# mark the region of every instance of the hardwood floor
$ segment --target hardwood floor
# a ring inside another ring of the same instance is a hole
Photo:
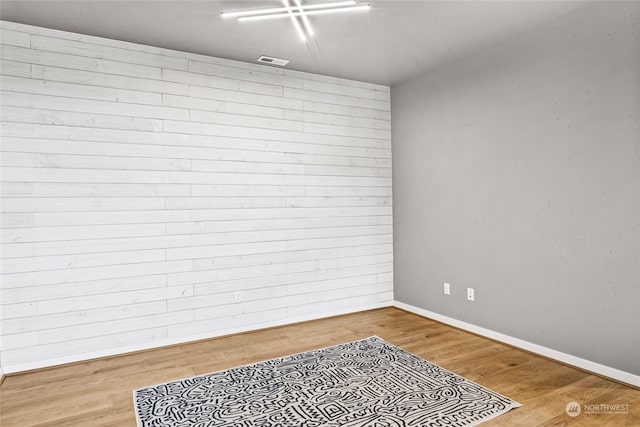
[[[140,387],[336,344],[374,335],[519,402],[524,406],[483,424],[487,426],[640,426],[640,391],[488,339],[394,308],[385,308],[180,345],[79,363],[8,376],[0,387],[0,425],[4,427],[17,426],[136,426],[131,391]],[[592,413],[569,417],[565,411],[566,404],[573,401],[589,405],[629,405],[628,410],[620,414]]]

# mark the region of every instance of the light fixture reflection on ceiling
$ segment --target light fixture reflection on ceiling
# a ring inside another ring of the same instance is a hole
[[[294,0],[295,5],[291,3],[292,0],[282,0],[284,7],[234,11],[220,13],[223,18],[235,17],[240,21],[250,21],[283,18],[289,17],[292,21],[302,41],[306,41],[306,36],[313,37],[314,33],[309,20],[307,16],[356,11],[369,10],[372,6],[367,3],[358,3],[353,0],[306,5],[302,3],[302,0]],[[304,31],[298,20],[299,16],[304,27]]]
[[[313,37],[314,33],[308,18],[303,9],[302,6],[301,0],[294,0],[296,4],[298,10],[301,15],[302,21],[304,26],[307,33],[310,37]]]
[[[292,22],[302,41],[306,41],[306,37],[299,22],[293,14],[293,12],[289,4],[289,0],[282,0],[282,1],[285,6],[287,10],[287,15],[290,16]]]

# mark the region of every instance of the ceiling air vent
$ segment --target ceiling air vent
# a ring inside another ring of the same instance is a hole
[[[281,66],[282,67],[286,65],[290,62],[289,60],[271,57],[265,56],[263,55],[259,58],[258,58],[257,62],[273,65]]]

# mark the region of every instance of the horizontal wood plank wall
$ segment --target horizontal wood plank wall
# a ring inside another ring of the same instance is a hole
[[[1,360],[5,372],[79,359],[91,354],[105,354],[311,318],[387,305],[392,301],[392,237],[390,107],[388,87],[279,69],[46,29],[1,22],[2,204]]]

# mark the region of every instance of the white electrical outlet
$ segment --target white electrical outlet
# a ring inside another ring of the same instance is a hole
[[[445,295],[450,295],[450,284],[448,283],[444,283],[443,290]]]
[[[475,299],[475,295],[474,288],[467,288],[467,300],[472,301],[476,300]]]
[[[242,301],[242,295],[241,291],[236,291],[234,295],[234,296],[235,303],[238,303]]]

